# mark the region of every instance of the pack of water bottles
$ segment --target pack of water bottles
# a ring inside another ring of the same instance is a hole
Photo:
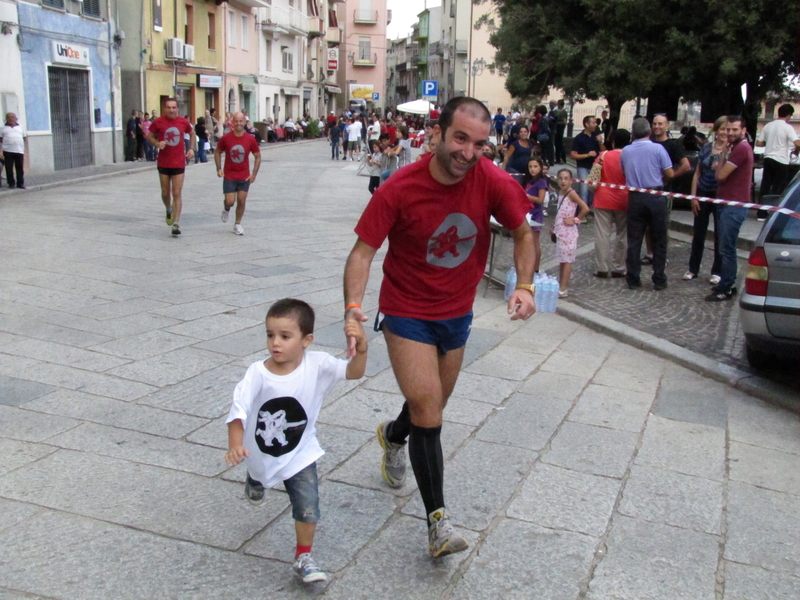
[[[559,283],[557,278],[551,275],[544,273],[536,273],[534,278],[535,290],[535,296],[534,298],[538,312],[542,313],[547,312],[552,313],[556,313],[559,290]],[[506,302],[517,285],[517,275],[515,267],[511,267],[507,272],[506,276],[504,297]]]

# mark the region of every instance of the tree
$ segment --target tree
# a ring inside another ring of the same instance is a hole
[[[649,93],[659,87],[673,86],[687,100],[698,100],[718,89],[738,90],[744,82],[748,84],[747,110],[752,114],[769,92],[780,90],[787,75],[798,73],[797,48],[798,14],[796,3],[787,0],[549,0],[491,0],[496,7],[501,22],[489,40],[497,49],[494,66],[507,75],[506,87],[513,96],[541,95],[551,86],[562,89],[566,94],[608,99],[611,121],[616,127],[623,102]],[[487,25],[492,19],[485,19],[475,26]]]

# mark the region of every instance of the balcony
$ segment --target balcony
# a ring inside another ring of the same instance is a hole
[[[309,19],[306,15],[295,9],[274,6],[270,6],[263,9],[260,14],[262,19],[261,24],[262,30],[281,33],[292,33],[306,35],[309,31]]]
[[[411,69],[412,67],[410,62],[400,62],[396,64],[395,70],[399,72],[403,72]]]
[[[468,40],[459,40],[457,39],[455,43],[455,54],[468,54]]]
[[[412,56],[412,63],[416,65],[426,65],[428,62],[428,57],[427,48],[415,53]]]
[[[325,23],[323,18],[317,17],[308,17],[308,35],[309,39],[311,39],[325,35]]]
[[[378,23],[379,19],[379,12],[370,10],[354,10],[354,24],[362,24],[373,25]]]
[[[428,30],[428,23],[426,22],[424,23],[420,23],[418,27],[414,29],[414,38],[418,40],[421,39],[427,39],[429,35]]]
[[[428,48],[430,57],[437,56],[442,56],[443,50],[443,46],[441,42],[436,42],[432,44],[429,44]]]
[[[377,64],[377,52],[372,54],[359,54],[353,57],[353,63],[354,67],[375,67]]]
[[[330,45],[338,45],[342,43],[342,30],[337,27],[329,27],[325,35],[326,42]]]

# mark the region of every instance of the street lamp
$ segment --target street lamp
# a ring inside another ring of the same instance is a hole
[[[463,59],[462,65],[469,78],[471,73],[472,81],[471,92],[474,97],[475,94],[475,78],[483,72],[487,64],[483,58],[476,59],[470,64],[469,58]]]

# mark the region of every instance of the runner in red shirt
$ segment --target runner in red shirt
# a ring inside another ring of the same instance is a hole
[[[182,190],[184,179],[186,160],[194,158],[195,136],[194,129],[187,119],[178,116],[178,105],[176,99],[170,98],[164,102],[164,116],[157,118],[151,123],[147,138],[150,143],[159,149],[157,162],[162,194],[162,200],[166,208],[166,224],[172,226],[172,235],[181,235],[179,221],[182,208]],[[189,133],[191,137],[189,151],[185,150],[184,133]]]
[[[482,156],[493,123],[487,108],[475,98],[458,97],[445,104],[434,130],[438,142],[432,154],[398,172],[376,191],[356,227],[358,238],[347,260],[344,277],[345,319],[368,320],[361,306],[372,261],[385,239],[389,241],[378,308],[385,316],[382,325],[392,367],[406,402],[396,420],[383,422],[378,428],[378,440],[383,450],[382,475],[391,487],[403,486],[405,478],[405,445],[408,438],[409,456],[428,518],[428,550],[433,557],[466,550],[468,542],[454,531],[444,507],[441,433],[443,409],[456,383],[472,318],[472,304],[487,261],[491,234],[490,219],[492,215],[511,232],[519,284],[507,302],[511,320],[527,319],[535,313],[533,278],[533,233],[525,218],[531,205],[520,185]],[[348,339],[348,357],[355,353],[355,337]]]
[[[227,223],[230,209],[236,202],[236,220],[232,231],[238,235],[243,235],[243,230],[241,222],[245,209],[246,200],[250,184],[255,181],[261,162],[260,148],[254,136],[245,131],[245,117],[243,113],[239,112],[232,117],[233,130],[222,137],[218,143],[214,155],[218,177],[223,177],[224,206],[221,216],[222,223]],[[251,153],[255,156],[255,161],[252,175],[250,174],[249,159]],[[226,155],[224,170],[221,166],[221,156],[224,151]]]

